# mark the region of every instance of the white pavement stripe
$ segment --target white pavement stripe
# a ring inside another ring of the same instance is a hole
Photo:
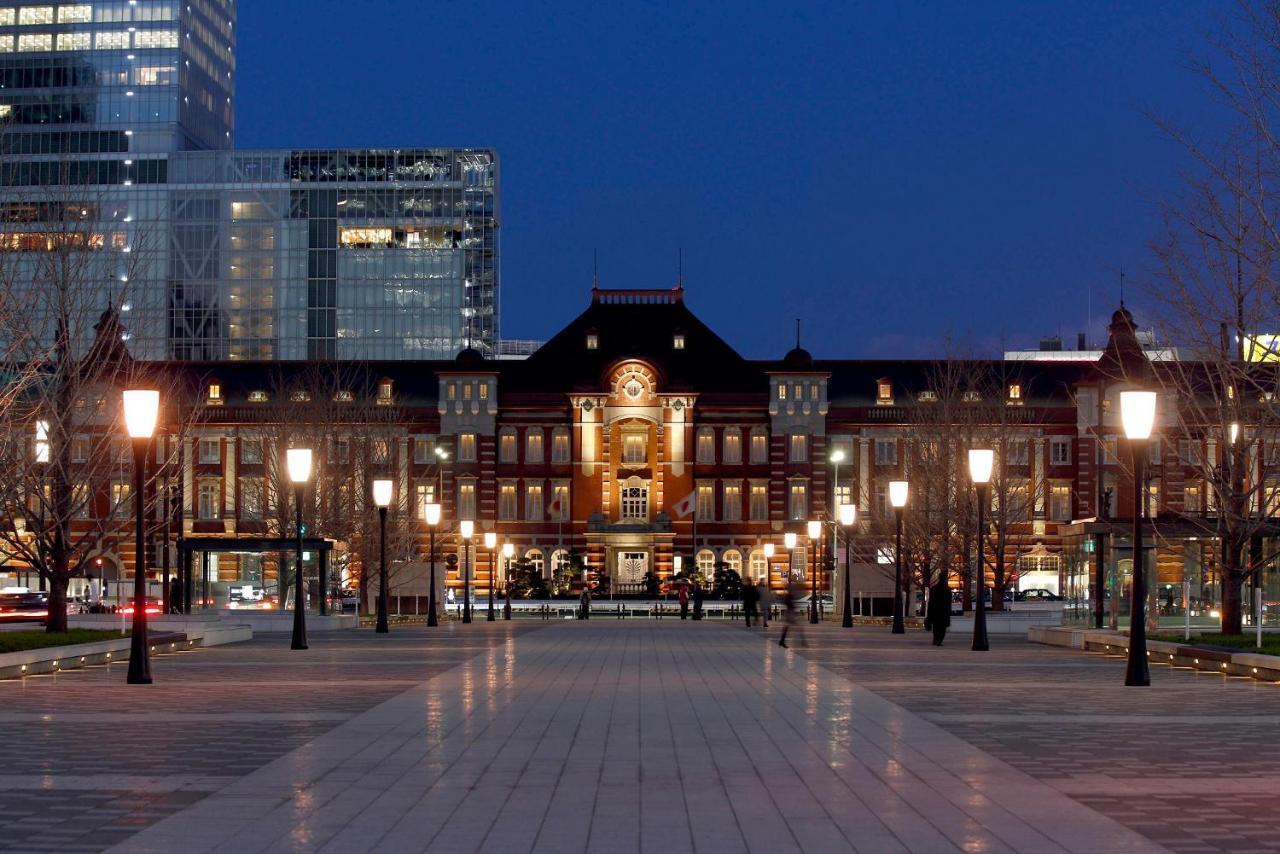
[[[1071,851],[1158,852],[1156,844],[841,676],[736,628],[705,623],[573,622],[518,636],[364,713],[118,845],[117,852],[395,851],[697,852],[744,851]]]

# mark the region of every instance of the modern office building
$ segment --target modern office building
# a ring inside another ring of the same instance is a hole
[[[36,292],[44,285],[40,252],[54,244],[82,246],[95,254],[80,276],[92,283],[92,304],[82,306],[85,318],[118,307],[135,356],[145,359],[254,360],[450,358],[469,345],[489,355],[496,351],[498,283],[498,168],[493,150],[438,149],[234,151],[235,0],[102,0],[93,3],[0,5],[0,142],[3,152],[0,247]]]

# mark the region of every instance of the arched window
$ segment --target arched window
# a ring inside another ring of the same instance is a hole
[[[765,556],[763,550],[757,549],[750,552],[749,563],[749,571],[751,580],[767,579],[767,561]]]
[[[726,569],[734,571],[741,577],[743,568],[743,561],[741,552],[735,549],[730,549],[723,552],[722,560],[725,565]]]
[[[545,563],[543,552],[537,549],[529,549],[525,555],[525,559],[540,575],[544,573]]]
[[[695,561],[698,571],[706,577],[710,577],[714,573],[715,556],[714,552],[709,549],[703,549],[696,553]]]
[[[566,567],[569,563],[569,554],[567,550],[561,549],[557,549],[552,552],[551,557],[551,564],[554,570],[558,570]]]

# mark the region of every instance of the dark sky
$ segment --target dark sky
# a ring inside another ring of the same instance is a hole
[[[952,345],[987,351],[1057,333],[1071,336],[1086,323],[1091,292],[1094,325],[1115,306],[1120,269],[1141,277],[1157,227],[1156,201],[1174,191],[1184,159],[1143,114],[1150,110],[1191,126],[1203,125],[1213,105],[1185,64],[1218,24],[1215,3],[1090,0],[1068,2],[622,3],[502,4],[392,0],[246,0],[240,4],[238,147],[494,145],[502,163],[502,336],[547,337],[587,305],[595,249],[604,287],[670,287],[683,246],[687,299],[694,310],[748,357],[778,356],[791,345],[794,317],[803,318],[805,343],[818,357],[927,355]]]

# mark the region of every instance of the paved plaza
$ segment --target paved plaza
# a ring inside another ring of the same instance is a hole
[[[281,636],[158,659],[151,688],[125,687],[120,666],[0,683],[5,740],[0,775],[0,850],[161,852],[354,851],[1003,851],[1279,851],[1280,811],[1269,796],[1280,781],[1280,749],[1269,736],[1280,721],[1280,686],[1157,667],[1149,691],[1121,688],[1123,661],[995,637],[990,654],[971,654],[962,635],[936,650],[919,631],[899,638],[880,628],[811,630],[808,647],[788,650],[739,624],[595,620],[576,622],[399,627],[387,638],[364,631],[314,638],[310,651],[292,654]]]

